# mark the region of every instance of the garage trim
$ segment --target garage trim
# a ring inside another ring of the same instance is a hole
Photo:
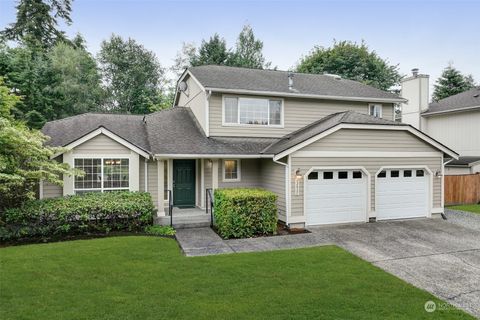
[[[306,212],[307,192],[307,178],[309,174],[313,171],[320,170],[359,170],[363,172],[366,176],[367,182],[367,204],[365,216],[365,222],[368,222],[371,215],[371,175],[365,167],[359,166],[322,166],[318,167],[317,166],[309,168],[303,176],[303,202],[304,220],[306,225],[307,216]]]
[[[431,218],[432,214],[433,202],[433,172],[430,170],[428,166],[422,165],[403,165],[405,166],[399,165],[401,166],[382,166],[375,174],[375,201],[377,201],[377,194],[378,190],[377,185],[378,175],[381,171],[385,170],[394,169],[422,169],[428,172],[429,176],[429,199],[428,203],[429,205],[427,215],[428,218]],[[371,213],[376,217],[376,210],[377,202],[375,202],[375,211]]]

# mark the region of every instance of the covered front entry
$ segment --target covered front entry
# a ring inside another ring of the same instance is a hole
[[[332,169],[314,170],[308,173],[306,177],[306,197],[305,201],[306,211],[306,219],[307,225],[313,225],[358,222],[365,222],[367,219],[367,184],[368,178],[362,170],[358,169],[342,169],[338,170]]]
[[[376,181],[376,216],[377,220],[414,218],[419,217],[427,217],[429,213],[430,186],[430,174],[427,170],[420,168],[392,168],[383,170],[377,174]]]
[[[180,160],[173,160],[173,205],[177,207],[184,208],[195,207],[195,194],[196,190],[195,185],[196,178],[195,169],[196,160],[186,159]]]

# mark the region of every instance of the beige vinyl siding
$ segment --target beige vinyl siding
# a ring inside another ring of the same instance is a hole
[[[302,151],[386,151],[419,152],[432,152],[439,151],[430,145],[414,136],[410,133],[405,131],[357,129],[356,129],[342,129],[303,148]]]
[[[43,182],[43,198],[52,198],[59,197],[63,196],[63,190],[61,186],[56,185],[49,182]]]
[[[205,110],[206,106],[206,95],[204,91],[200,87],[191,77],[187,77],[186,82],[188,87],[187,92],[179,92],[178,106],[185,107],[189,107],[195,116],[201,127],[206,131],[206,114]]]
[[[261,187],[260,167],[260,163],[259,159],[241,159],[241,168],[240,166],[241,173],[241,177],[240,181],[223,181],[223,172],[224,160],[220,158],[219,163],[219,185],[218,183],[219,188],[250,188]]]
[[[261,159],[261,187],[276,193],[278,197],[277,201],[278,215],[279,220],[286,222],[286,212],[285,177],[285,166],[275,163],[270,159]]]
[[[130,150],[124,146],[103,134],[100,134],[95,137],[81,144],[73,149],[73,154],[92,154],[92,156],[96,154],[116,154],[114,155],[123,154],[130,154]]]
[[[303,158],[291,157],[292,177],[294,176],[297,169],[304,173],[313,167],[329,167],[354,166],[363,167],[371,174],[371,210],[375,211],[375,176],[378,170],[384,166],[394,166],[400,168],[403,166],[427,166],[434,174],[436,170],[441,170],[442,157],[420,158]],[[294,190],[294,179],[292,179],[291,187],[292,193],[291,207],[292,206],[291,216],[304,216],[303,207],[304,196],[303,189],[303,180],[300,184],[300,190],[299,195],[295,195]],[[433,177],[433,208],[437,208],[441,207],[441,179],[437,177]]]
[[[157,165],[157,161],[148,161],[147,166],[148,166],[147,171],[147,179],[148,177],[147,186],[148,190],[146,191],[151,194],[152,200],[156,208],[158,205],[158,178]]]
[[[43,193],[42,197],[45,198],[49,198],[62,197],[63,195],[63,187],[61,186],[56,185],[46,181],[43,181]],[[60,163],[64,162],[63,161],[63,155],[59,155],[61,156],[57,156],[54,160]]]
[[[361,113],[368,113],[368,103],[364,102],[356,102],[304,99],[284,98],[284,127],[280,128],[260,126],[222,126],[222,94],[211,94],[210,101],[209,117],[210,125],[210,136],[241,136],[250,137],[254,136],[263,137],[280,137],[301,128],[330,114],[344,111],[351,110]],[[383,104],[383,117],[390,120],[393,120],[393,104]]]

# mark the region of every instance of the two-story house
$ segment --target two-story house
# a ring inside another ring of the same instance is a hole
[[[455,152],[410,125],[394,122],[394,104],[406,101],[393,94],[353,81],[330,75],[319,75],[216,66],[201,66],[187,69],[178,81],[174,108],[143,116],[89,113],[47,123],[42,131],[51,137],[50,144],[64,147],[67,151],[55,158],[87,172],[84,177],[64,176],[64,188],[42,183],[40,197],[51,197],[95,191],[138,190],[151,193],[160,216],[164,216],[170,189],[176,215],[182,215],[182,208],[205,208],[208,198],[206,189],[250,187],[261,187],[278,194],[278,219],[290,226],[298,226],[420,217],[428,217],[443,212],[443,170],[445,160],[458,157]]]
[[[429,102],[429,75],[419,74],[417,69],[413,69],[412,76],[402,79],[402,85],[401,96],[407,100],[402,106],[402,122],[409,124],[425,133],[459,153],[460,158],[447,163],[445,169],[445,175],[452,175],[480,173],[480,87],[476,87],[461,93],[437,101]]]

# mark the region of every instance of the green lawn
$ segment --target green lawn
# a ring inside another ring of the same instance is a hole
[[[475,213],[480,214],[480,204],[474,204],[470,205],[464,205],[450,206],[448,207],[449,209],[465,211],[471,212]]]
[[[331,246],[294,250],[188,258],[181,255],[177,242],[171,239],[132,236],[2,248],[0,252],[0,319],[179,319],[314,319],[419,319],[424,318],[447,319],[471,319],[468,315],[452,307],[430,313],[424,312],[424,303],[429,300],[440,301],[428,293],[412,286],[337,247]]]

